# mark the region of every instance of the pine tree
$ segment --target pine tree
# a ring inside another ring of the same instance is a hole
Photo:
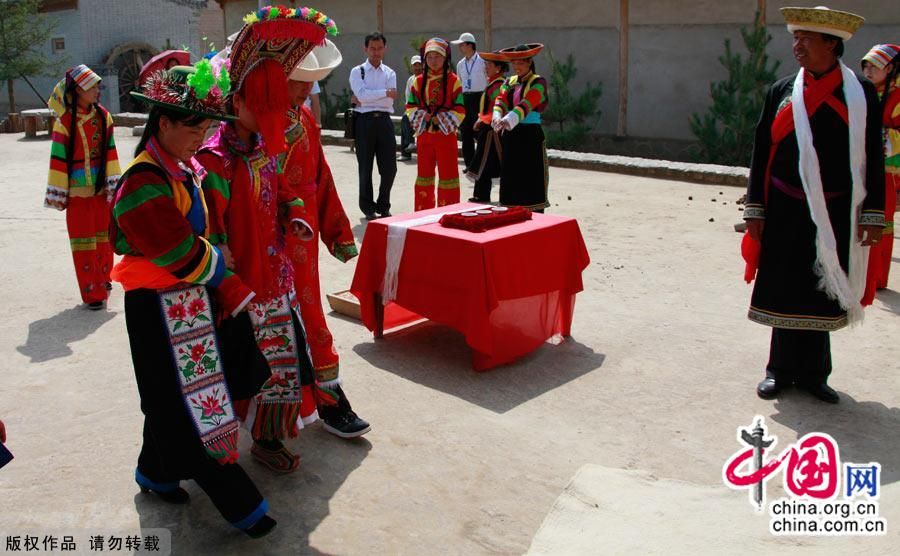
[[[548,55],[551,65],[551,75],[549,81],[549,104],[542,116],[544,121],[548,124],[547,135],[548,146],[555,148],[573,148],[583,144],[594,122],[600,118],[599,100],[602,95],[602,85],[588,82],[583,92],[577,95],[573,94],[570,82],[577,76],[577,69],[572,54],[568,55],[564,63],[557,61],[549,51]]]
[[[48,41],[55,26],[54,22],[38,13],[41,0],[0,0],[0,84],[5,80],[7,84],[10,112],[15,112],[15,99],[13,85],[15,79],[36,75],[45,75],[57,69],[58,64],[47,59],[41,49]]]
[[[704,115],[693,114],[690,119],[690,126],[700,145],[696,154],[699,161],[727,165],[749,166],[757,121],[761,112],[769,85],[776,80],[779,62],[775,61],[770,65],[765,46],[772,40],[757,12],[753,28],[741,28],[741,34],[747,53],[746,57],[732,51],[730,40],[725,39],[725,54],[718,59],[728,72],[728,79],[710,84],[712,104]]]

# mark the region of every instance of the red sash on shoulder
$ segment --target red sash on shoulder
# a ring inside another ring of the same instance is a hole
[[[825,104],[832,108],[849,127],[848,107],[833,94],[843,83],[841,68],[837,66],[820,79],[811,79],[808,72],[804,74],[804,103],[808,114],[810,118]],[[771,180],[771,169],[776,151],[781,142],[795,129],[792,104],[788,103],[775,117],[771,126],[771,144],[764,179],[764,203],[767,204],[769,187]],[[744,277],[746,282],[750,283],[755,277],[758,266],[761,248],[761,244],[750,237],[749,231],[744,234],[741,247],[742,255],[746,263]]]

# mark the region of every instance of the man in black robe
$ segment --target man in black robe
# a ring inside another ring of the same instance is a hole
[[[773,327],[766,378],[757,386],[757,394],[764,399],[775,398],[784,386],[795,384],[827,403],[838,403],[839,395],[826,383],[832,368],[829,332],[843,327],[861,315],[858,271],[865,277],[865,248],[877,242],[884,224],[883,154],[877,92],[871,84],[842,67],[843,42],[862,24],[862,17],[823,8],[784,8],[782,12],[793,35],[793,51],[803,74],[782,79],[770,87],[757,129],[744,217],[748,225],[746,243],[754,244],[758,255],[756,280],[748,316],[752,321]],[[791,98],[798,83],[803,85],[804,109],[797,114]],[[860,145],[855,158],[852,152],[854,131]],[[851,167],[865,167],[854,182]],[[809,140],[805,134],[804,111],[808,117]],[[828,259],[826,246],[830,244],[835,258]],[[816,215],[814,199],[819,199],[820,212]],[[797,120],[804,134],[798,139]],[[851,129],[851,120],[864,129]],[[822,239],[833,236],[834,244]],[[810,170],[817,165],[818,175]]]

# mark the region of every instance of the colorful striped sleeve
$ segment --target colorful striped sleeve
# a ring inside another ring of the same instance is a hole
[[[225,261],[219,250],[203,237],[195,234],[190,224],[175,204],[170,183],[162,183],[161,178],[152,171],[130,171],[120,186],[112,212],[117,225],[130,247],[180,280],[191,283],[217,286],[226,276]]]
[[[412,84],[409,88],[409,94],[407,95],[405,109],[407,117],[411,117],[413,112],[419,109],[419,84],[421,80],[418,77],[413,80]]]
[[[69,181],[67,161],[68,131],[66,127],[65,116],[55,120],[51,135],[51,144],[50,163],[47,188],[45,196],[44,207],[55,208],[62,211],[67,207],[69,185]]]
[[[108,142],[106,146],[107,151],[106,156],[106,165],[105,174],[107,178],[107,182],[114,186],[121,175],[121,170],[116,146],[114,138],[114,122],[112,117],[107,111],[106,116]]]
[[[539,77],[533,81],[533,82],[518,104],[513,109],[519,117],[520,121],[524,119],[532,110],[542,111],[547,102],[547,86],[546,82],[543,78]]]
[[[460,126],[466,115],[463,93],[462,83],[458,76],[454,73],[450,73],[449,78],[451,81],[451,95],[453,99],[453,104],[450,113],[453,114],[457,122]]]
[[[493,105],[493,112],[500,117],[504,116],[509,109],[508,98],[511,87],[510,83],[510,79],[506,79],[500,87]]]

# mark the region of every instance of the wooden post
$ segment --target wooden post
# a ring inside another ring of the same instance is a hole
[[[627,135],[627,101],[628,79],[628,45],[629,9],[628,0],[620,0],[619,27],[619,56],[618,79],[618,119],[616,136],[623,137]]]
[[[384,34],[384,6],[383,0],[377,0],[376,5],[377,13],[378,31]]]
[[[758,11],[760,15],[759,24],[764,27],[766,26],[766,0],[758,0]]]
[[[484,44],[487,51],[492,51],[492,0],[484,0]]]

